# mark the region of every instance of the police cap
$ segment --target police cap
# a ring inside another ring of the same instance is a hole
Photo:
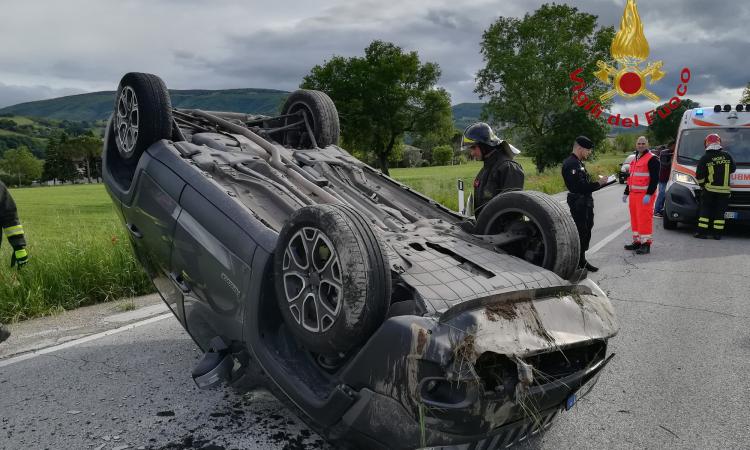
[[[589,150],[593,149],[593,142],[588,138],[584,136],[578,136],[575,140],[576,144],[577,144],[583,148]]]

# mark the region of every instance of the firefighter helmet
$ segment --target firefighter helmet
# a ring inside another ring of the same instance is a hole
[[[462,142],[462,147],[470,147],[477,144],[484,144],[491,147],[497,147],[502,141],[493,131],[489,125],[483,122],[477,122],[467,127],[464,132]]]
[[[713,133],[706,136],[704,142],[704,146],[706,150],[722,150],[721,137],[717,134]]]

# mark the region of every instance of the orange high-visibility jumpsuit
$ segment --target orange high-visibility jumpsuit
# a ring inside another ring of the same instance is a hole
[[[650,178],[648,163],[654,156],[650,151],[646,151],[643,156],[633,161],[630,165],[630,174],[627,181],[629,193],[629,205],[633,242],[644,244],[651,244],[653,239],[653,209],[657,195],[651,195],[650,201],[644,205],[643,200],[649,186]]]

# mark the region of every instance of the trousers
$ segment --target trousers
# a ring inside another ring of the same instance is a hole
[[[656,195],[651,195],[650,201],[644,205],[643,200],[646,193],[638,192],[629,192],[629,204],[631,227],[633,235],[633,242],[638,242],[644,244],[651,244],[653,240],[653,216],[654,204],[656,199]]]
[[[699,212],[698,227],[698,231],[702,233],[709,233],[717,235],[723,234],[725,223],[724,215],[728,207],[730,195],[710,192],[706,190],[702,190],[700,196]]]
[[[591,233],[594,223],[594,206],[592,197],[579,194],[575,194],[569,193],[567,197],[568,204],[579,235],[580,244],[579,267],[582,267],[586,265],[585,252],[589,248],[591,237]]]

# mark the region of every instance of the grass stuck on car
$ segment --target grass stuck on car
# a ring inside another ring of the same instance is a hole
[[[570,213],[548,195],[531,191],[508,192],[491,199],[468,232],[463,217],[354,158],[338,145],[339,119],[334,102],[323,92],[301,89],[290,94],[277,116],[173,108],[164,82],[155,75],[128,72],[120,82],[102,153],[105,185],[128,232],[135,255],[180,323],[205,354],[191,374],[200,388],[227,386],[240,390],[267,388],[312,428],[335,446],[357,448],[412,448],[434,446],[493,448],[513,444],[548,428],[560,411],[571,408],[593,385],[612,356],[607,343],[619,330],[613,308],[605,293],[592,281],[575,279],[580,244]]]

